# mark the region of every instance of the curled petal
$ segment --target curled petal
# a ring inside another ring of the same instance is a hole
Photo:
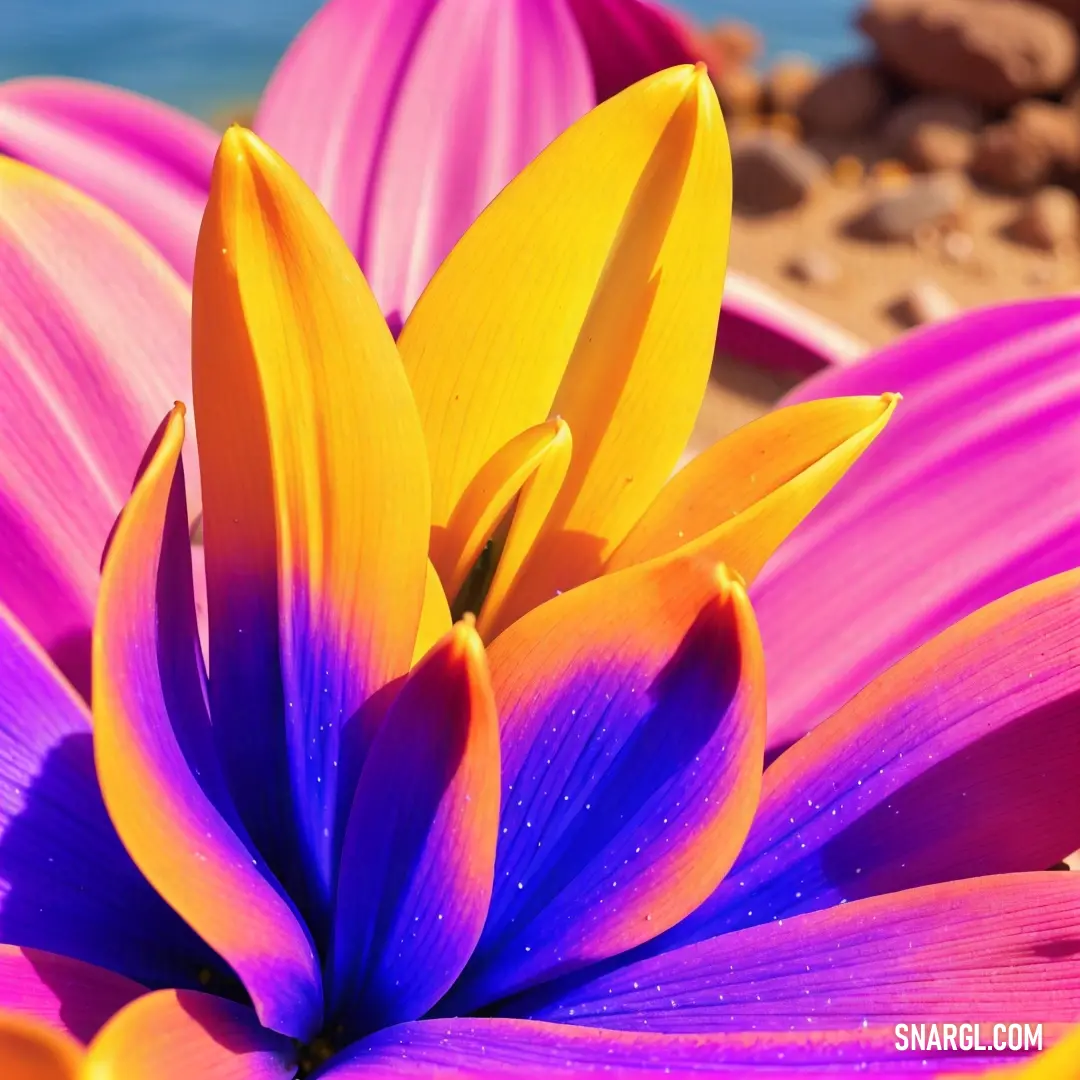
[[[50,77],[19,79],[0,84],[0,152],[68,182],[118,214],[153,245],[184,280],[191,281],[199,224],[206,202],[217,136],[207,125],[160,102],[121,89],[82,80]]]
[[[448,602],[437,572],[429,560],[426,574],[424,599],[414,648],[413,665],[419,662],[435,643],[448,633],[453,623]]]
[[[358,259],[385,313],[399,327],[436,268],[486,204],[548,143],[593,105],[587,57],[565,0],[333,0],[319,11],[288,50],[265,91],[255,122],[256,130],[297,169],[331,214]],[[448,55],[456,58],[452,71],[445,66]]]
[[[166,424],[159,445],[120,520],[104,570],[94,641],[94,746],[97,769],[106,806],[124,844],[151,884],[243,980],[264,1025],[297,1037],[311,1036],[321,1021],[321,987],[317,959],[305,927],[271,875],[241,835],[216,767],[199,670],[201,660],[191,583],[190,556],[179,455],[183,439],[183,410],[179,406]]]
[[[773,412],[731,434],[687,464],[663,489],[624,542],[613,554],[606,568],[609,572],[689,545],[732,567],[750,583],[783,540],[837,483],[884,428],[896,407],[897,395],[886,394],[876,398],[868,397],[824,400]]]
[[[497,718],[483,648],[475,629],[461,622],[414,668],[379,728],[360,779],[345,836],[335,918],[333,1008],[336,1021],[353,1035],[421,1016],[442,996],[460,973],[479,939],[491,895],[499,810],[499,743]]]
[[[142,986],[111,971],[60,955],[8,945],[0,945],[0,1010],[20,1016],[84,1043],[88,1043],[110,1017],[146,991]]]
[[[83,694],[89,691],[89,630],[97,593],[101,553],[117,515],[126,498],[148,440],[174,399],[190,397],[189,295],[183,283],[148,244],[111,212],[59,181],[0,154],[0,459],[5,463],[0,485],[0,599],[48,649]]]
[[[356,772],[349,722],[377,691],[409,669],[425,592],[429,525],[426,451],[410,392],[389,332],[356,264],[323,208],[288,165],[252,133],[233,127],[223,139],[198,249],[193,324],[195,403],[199,419],[199,450],[207,472],[204,524],[215,733],[239,808],[254,839],[306,907],[318,933],[328,918],[335,858]]]
[[[143,996],[112,1018],[92,1042],[86,1054],[85,1080],[132,1080],[137,1077],[158,1080],[290,1080],[296,1073],[297,1053],[294,1041],[262,1028],[251,1008],[199,992],[166,990]]]
[[[883,670],[966,615],[1023,586],[1080,565],[1080,470],[1075,467],[1080,431],[1080,303],[1072,297],[985,309],[905,338],[857,364],[819,377],[794,393],[793,402],[892,389],[904,394],[904,404],[885,433],[837,488],[783,546],[752,590],[770,665],[770,744],[784,747],[832,713]]]
[[[724,201],[731,197],[727,141],[713,90],[705,73],[681,66],[647,79],[600,106],[559,137],[497,197],[443,263],[403,329],[399,344],[418,404],[432,463],[433,527],[444,527],[479,470],[509,439],[554,414],[564,418],[574,435],[574,454],[546,532],[529,561],[527,579],[508,598],[507,622],[532,602],[591,577],[665,481],[689,436],[709,371],[727,247]]]
[[[64,1035],[43,1024],[13,1014],[0,1012],[0,1067],[6,1080],[79,1080],[83,1054],[77,1042],[69,1036]]]
[[[741,585],[706,560],[673,559],[605,577],[555,599],[512,626],[491,646],[490,659],[502,733],[503,797],[494,893],[483,937],[464,976],[440,1010],[456,1014],[566,970],[617,954],[657,935],[690,912],[720,882],[745,838],[760,787],[764,692],[762,662],[752,613]]]

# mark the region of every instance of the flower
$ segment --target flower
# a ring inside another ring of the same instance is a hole
[[[254,129],[292,163],[328,208],[351,247],[393,327],[399,327],[432,273],[489,200],[559,133],[596,103],[652,72],[697,58],[692,36],[675,16],[653,3],[622,0],[330,0],[301,32],[282,59],[259,104]],[[190,281],[198,226],[207,195],[217,136],[204,124],[157,102],[124,91],[76,80],[33,77],[0,84],[0,151],[66,180],[119,213],[154,244],[182,277]],[[751,362],[802,372],[855,359],[867,346],[737,273],[729,279],[719,348]]]
[[[299,1066],[326,1079],[450,1071],[557,1075],[604,1066],[644,1072],[892,1064],[895,1015],[1003,1014],[1022,1022],[1074,1016],[1080,983],[1078,879],[1038,871],[1080,845],[1075,734],[1080,571],[1041,580],[967,616],[893,666],[761,773],[766,736],[763,650],[744,582],[881,431],[897,403],[891,395],[808,402],[763,419],[664,484],[694,415],[682,399],[706,377],[721,276],[706,273],[726,224],[701,216],[727,181],[726,143],[714,96],[702,72],[685,66],[636,84],[562,135],[481,217],[431,280],[396,345],[341,236],[293,171],[256,136],[234,129],[223,140],[197,257],[193,314],[193,387],[202,478],[210,633],[208,683],[196,624],[180,404],[160,426],[108,546],[95,625],[93,716],[34,640],[8,614],[0,618],[0,963],[0,1006],[90,1044],[82,1067],[93,1080],[138,1076],[292,1077]],[[470,618],[451,623],[435,564],[478,534],[507,489],[519,493],[501,554],[520,553],[484,646]],[[716,462],[732,467],[719,503]],[[592,163],[601,148],[612,168],[600,178]]]

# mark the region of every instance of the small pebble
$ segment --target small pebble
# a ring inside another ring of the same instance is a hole
[[[841,269],[836,260],[823,251],[812,250],[797,254],[787,263],[786,270],[789,277],[806,285],[825,287],[836,283],[841,278]]]
[[[923,280],[916,283],[890,306],[890,312],[897,321],[908,327],[915,327],[937,322],[947,319],[958,313],[959,307],[955,300],[936,283],[930,280]]]

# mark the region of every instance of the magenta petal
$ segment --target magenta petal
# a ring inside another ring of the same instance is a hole
[[[1049,872],[981,878],[905,891],[764,924],[677,949],[574,985],[550,989],[545,997],[510,1004],[510,1011],[539,1019],[617,1029],[672,1033],[732,1031],[804,1031],[894,1024],[905,1018],[927,1022],[959,1019],[1030,1023],[1073,1020],[1080,997],[1080,874]]]
[[[659,4],[640,0],[568,0],[589,54],[598,102],[602,101],[649,75],[666,68],[696,61],[697,56],[688,31],[675,14]]]
[[[218,141],[216,133],[201,122],[157,101],[121,89],[80,80],[57,78],[27,78],[0,84],[0,152],[70,183],[119,214],[141,233],[186,281],[191,281],[196,238],[209,190],[210,172]]]
[[[82,692],[88,685],[88,637],[98,585],[101,552],[160,417],[177,398],[190,400],[189,292],[177,276],[143,240],[111,213],[64,184],[22,164],[0,157],[0,459],[0,598],[58,660]]]
[[[828,320],[784,298],[759,282],[729,269],[726,276],[722,308],[717,332],[717,348],[720,353],[771,369],[811,374],[832,366],[847,366],[868,352],[868,346]]]
[[[40,1021],[83,1042],[88,1042],[114,1013],[145,992],[143,987],[113,972],[55,954],[0,944],[0,1009]]]
[[[323,202],[352,248],[386,315],[399,326],[438,265],[486,204],[544,146],[592,105],[592,89],[584,47],[564,0],[331,0],[297,37],[269,83],[255,121],[255,130],[294,166]]]
[[[889,428],[780,550],[752,590],[769,664],[770,745],[784,746],[817,724],[889,665],[969,613],[1018,588],[1080,564],[1080,300],[1058,299],[986,309],[910,336],[846,369],[832,371],[797,389],[791,401],[899,390],[905,399]]]

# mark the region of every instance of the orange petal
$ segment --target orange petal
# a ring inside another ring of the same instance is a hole
[[[6,1080],[78,1080],[83,1054],[75,1040],[56,1031],[39,1022],[14,1014],[3,1012],[0,1016],[0,1075]]]

